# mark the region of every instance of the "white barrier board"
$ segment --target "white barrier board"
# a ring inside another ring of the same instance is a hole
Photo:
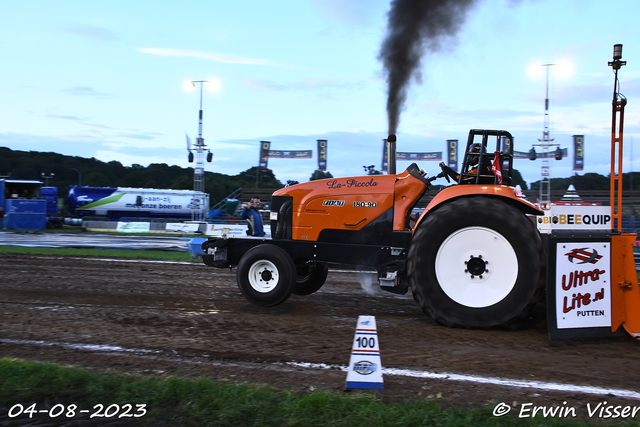
[[[120,220],[117,224],[116,231],[126,233],[146,233],[150,231],[150,222],[120,222]]]
[[[167,223],[165,229],[167,231],[187,233],[194,233],[198,231],[200,224],[198,223]]]
[[[209,236],[220,237],[248,237],[247,234],[248,226],[245,224],[207,224],[207,226],[205,234]],[[269,226],[265,226],[264,229],[266,238],[271,238],[271,231]]]
[[[247,225],[235,224],[207,224],[206,235],[210,236],[221,237],[225,236],[230,237],[247,237],[246,231],[248,230]]]

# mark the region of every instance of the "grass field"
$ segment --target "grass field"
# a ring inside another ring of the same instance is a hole
[[[520,419],[509,416],[498,418],[492,415],[491,409],[484,408],[471,410],[445,409],[428,399],[386,404],[366,394],[346,396],[334,392],[318,391],[303,394],[271,389],[267,386],[240,384],[203,378],[195,379],[108,375],[77,368],[5,358],[0,360],[0,405],[17,420],[25,420],[32,416],[34,420],[50,419],[50,415],[37,414],[32,411],[49,409],[61,421],[66,417],[74,414],[88,418],[92,415],[115,419],[121,416],[131,420],[138,418],[154,425],[241,426],[369,426],[452,426],[586,426],[591,424],[572,420],[544,418]],[[609,425],[629,426],[638,424],[622,423]],[[79,414],[80,409],[89,409],[86,414]]]

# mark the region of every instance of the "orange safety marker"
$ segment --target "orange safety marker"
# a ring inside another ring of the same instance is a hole
[[[359,316],[357,323],[347,377],[346,388],[377,389],[383,389],[382,369],[375,317],[373,316]]]

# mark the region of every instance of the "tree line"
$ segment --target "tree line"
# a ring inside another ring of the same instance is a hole
[[[64,155],[51,152],[21,151],[0,146],[0,177],[14,179],[41,180],[47,185],[57,187],[60,195],[66,194],[69,186],[76,185],[107,187],[127,187],[189,190],[193,188],[194,169],[190,167],[170,166],[166,164],[151,164],[146,167],[136,164],[124,166],[118,161],[103,162],[98,159]],[[228,175],[212,172],[205,172],[205,190],[209,194],[212,205],[224,199],[239,188],[281,188],[285,185],[277,179],[272,170],[252,167],[236,175]],[[566,190],[572,183],[578,191],[608,190],[610,185],[609,177],[594,173],[588,173],[564,178],[551,178],[551,190]],[[623,173],[623,190],[640,190],[640,172]],[[513,185],[519,184],[524,191],[529,189],[517,170],[513,170]],[[308,180],[331,178],[331,173],[315,170]],[[540,181],[531,183],[530,190],[539,189]]]
[[[595,173],[587,173],[583,175],[575,175],[565,178],[551,178],[550,190],[566,190],[571,184],[579,191],[606,190],[610,190],[610,177]],[[622,184],[621,188],[623,191],[630,190],[640,190],[640,172],[622,173]],[[540,190],[540,181],[536,181],[531,184],[531,190]]]
[[[193,189],[194,168],[186,168],[164,164],[151,164],[146,167],[136,164],[124,166],[118,161],[104,162],[96,159],[64,155],[52,152],[20,151],[0,146],[0,178],[32,180],[41,180],[46,186],[57,187],[59,196],[67,194],[69,187],[76,185],[106,187],[125,187],[188,190]],[[211,172],[205,172],[205,190],[209,194],[212,205],[224,199],[239,188],[281,188],[285,186],[278,180],[270,169],[260,170],[255,166],[234,176]]]

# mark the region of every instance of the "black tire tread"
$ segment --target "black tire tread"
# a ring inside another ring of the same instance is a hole
[[[318,262],[314,262],[309,266],[303,266],[303,268],[311,268],[311,273],[304,281],[300,280],[300,275],[294,287],[293,292],[294,295],[303,296],[312,294],[319,290],[325,282],[328,274],[328,266],[324,263]]]
[[[478,328],[489,328],[507,325],[515,320],[526,316],[543,294],[545,282],[546,264],[544,246],[534,223],[515,207],[495,197],[475,196],[467,196],[448,202],[433,212],[420,223],[414,235],[409,248],[407,262],[408,280],[414,299],[426,314],[442,325],[453,327]],[[518,290],[512,291],[504,300],[491,307],[498,307],[509,299],[513,303],[503,307],[496,314],[494,309],[489,310],[481,309],[470,310],[457,304],[445,296],[434,297],[434,287],[439,288],[434,271],[435,257],[443,235],[450,235],[446,230],[454,230],[473,225],[486,226],[487,223],[503,223],[508,231],[502,235],[513,244],[524,241],[526,250],[531,253],[527,260],[519,261]],[[448,299],[451,304],[442,304],[442,298]],[[515,298],[514,292],[522,293],[521,298]],[[449,309],[443,309],[442,305],[449,305]],[[429,285],[428,281],[436,282]],[[522,269],[523,264],[527,272]]]
[[[261,244],[247,251],[239,261],[236,276],[237,283],[240,290],[247,300],[256,305],[266,307],[275,306],[281,304],[289,298],[295,285],[296,279],[296,268],[292,258],[285,250],[277,246],[269,244]],[[247,276],[251,265],[262,259],[270,260],[277,267],[280,278],[276,288],[267,293],[261,293],[254,290],[251,286]]]

